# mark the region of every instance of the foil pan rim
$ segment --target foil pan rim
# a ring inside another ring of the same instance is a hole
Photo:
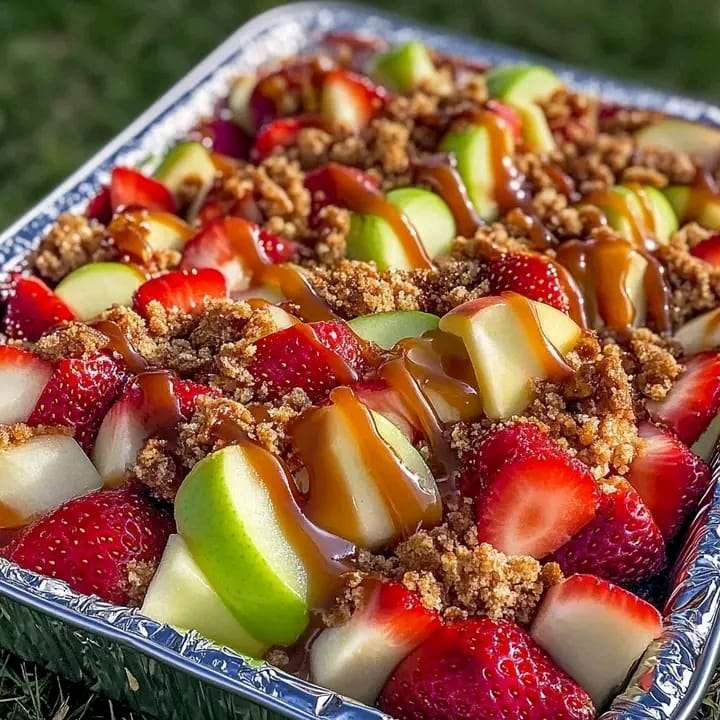
[[[117,162],[142,165],[155,150],[166,147],[213,107],[234,74],[312,45],[329,29],[352,29],[380,35],[397,41],[416,36],[443,51],[495,62],[539,59],[531,54],[433,28],[390,14],[344,3],[300,2],[272,9],[247,22],[84,165],[0,235],[0,269],[8,269],[18,262],[35,244],[61,212],[77,209],[95,192]],[[0,559],[0,593],[77,627],[117,640],[181,671],[292,718],[387,718],[381,711],[350,701],[261,663],[252,662],[191,632],[184,634],[128,610],[71,591],[64,583],[37,575]],[[720,653],[720,489],[714,483],[689,533],[673,572],[674,588],[666,606],[664,634],[647,652],[628,685],[601,716],[602,720],[690,720],[701,700]],[[554,67],[569,84],[613,101],[664,111],[683,118],[720,126],[720,106],[627,83],[543,59],[543,63]],[[720,477],[720,460],[716,454],[712,461],[713,481]]]

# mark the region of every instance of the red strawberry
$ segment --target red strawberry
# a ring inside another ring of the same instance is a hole
[[[590,573],[620,584],[638,582],[659,572],[665,564],[665,548],[662,535],[649,510],[633,487],[623,479],[613,483],[607,483],[603,486],[596,517],[553,555],[552,559],[559,563],[565,573]]]
[[[295,259],[297,252],[297,244],[283,237],[270,232],[260,227],[259,234],[259,239],[266,254],[273,263],[282,263]]]
[[[356,183],[371,191],[378,191],[378,183],[376,179],[356,168],[331,162],[321,166],[307,173],[304,182],[306,188],[311,194],[317,210],[326,205],[334,205],[344,207],[346,203],[342,191],[343,187],[349,182]]]
[[[714,266],[720,267],[720,233],[713,235],[690,249],[690,254]]]
[[[248,159],[250,144],[250,139],[242,128],[230,120],[215,119],[203,124],[200,128],[201,135],[209,141],[214,152],[238,159]]]
[[[64,302],[38,278],[14,274],[12,278],[7,300],[4,322],[4,331],[10,338],[34,341],[38,340],[44,333],[64,321],[75,320],[74,314]]]
[[[645,445],[633,462],[627,479],[635,488],[647,506],[666,541],[671,540],[697,506],[699,499],[710,483],[710,470],[707,464],[672,434],[662,430],[645,421],[639,425],[639,436],[645,440]]]
[[[685,361],[685,370],[675,382],[667,396],[662,401],[646,401],[647,411],[654,422],[670,427],[685,444],[692,445],[708,427],[720,410],[720,353],[712,352],[704,352],[693,356]]]
[[[321,322],[308,324],[300,323],[263,337],[256,344],[256,351],[249,369],[254,378],[265,385],[265,391],[270,398],[279,398],[295,388],[302,388],[314,402],[320,400],[335,386],[352,383],[365,368],[366,359],[362,343],[343,322]]]
[[[85,215],[90,219],[94,219],[104,224],[108,224],[112,218],[112,208],[110,188],[104,185],[95,196],[89,200],[86,208]]]
[[[342,69],[335,69],[326,73],[323,79],[321,102],[323,116],[327,118],[332,124],[348,128],[353,131],[357,131],[365,127],[382,106],[387,96],[385,89],[372,83],[367,77]]]
[[[518,141],[522,140],[522,119],[518,112],[511,106],[493,99],[486,103],[486,108],[503,119],[510,128],[516,140]]]
[[[568,314],[570,310],[569,299],[560,281],[557,269],[545,257],[538,254],[508,252],[495,259],[489,261],[485,269],[485,276],[489,283],[491,294],[498,294],[505,291],[513,291],[532,299],[552,306]]]
[[[170,191],[161,183],[131,168],[117,167],[111,173],[110,196],[112,208],[114,212],[130,207],[174,213],[176,209],[176,203]]]
[[[28,420],[29,425],[64,425],[75,429],[75,438],[87,452],[92,448],[93,442],[101,422],[107,411],[121,391],[126,379],[125,373],[115,360],[106,355],[97,355],[88,359],[66,359],[57,363]]]
[[[548,438],[545,446],[533,441],[536,433],[525,430],[531,438],[530,443],[513,445],[513,437],[501,437],[508,454],[506,462],[500,462],[503,448],[489,452],[489,465],[494,469],[488,473],[486,487],[476,498],[476,512],[479,539],[510,555],[530,555],[540,559],[558,548],[594,518],[597,505],[596,484],[587,467],[569,455]]]
[[[2,551],[3,556],[24,568],[65,581],[76,591],[87,594],[94,594],[107,601],[119,604],[139,604],[137,593],[129,574],[134,564],[154,566],[158,562],[173,527],[172,516],[168,511],[157,506],[132,487],[109,491],[97,491],[69,501],[22,530]]]
[[[521,627],[504,620],[493,620],[487,617],[464,620],[442,628],[433,634],[398,666],[380,695],[379,709],[399,720],[496,720],[500,718],[532,720],[590,720],[595,717],[594,707],[588,694],[557,666]]]
[[[192,381],[180,379],[175,379],[173,383],[175,394],[178,400],[181,415],[187,420],[191,417],[194,412],[196,404],[199,398],[205,396],[218,396],[220,393],[215,389]]]
[[[172,271],[147,281],[139,287],[135,294],[133,304],[134,310],[144,317],[147,313],[147,308],[150,302],[157,301],[168,310],[178,310],[184,313],[192,313],[203,309],[206,299],[226,297],[227,293],[225,279],[221,272],[210,267],[197,270],[186,270]]]
[[[326,629],[313,641],[310,654],[310,668],[313,681],[334,691],[372,705],[384,684],[398,663],[436,630],[440,627],[439,616],[422,605],[418,597],[396,582],[369,579],[363,582],[361,604],[347,623],[340,626]]]
[[[662,630],[662,618],[654,607],[626,590],[591,575],[574,575],[547,591],[531,629],[531,636],[554,660],[588,691],[597,706],[602,706],[625,680],[629,672],[652,640],[658,637]]]
[[[256,163],[261,161],[270,155],[277,149],[281,149],[294,145],[301,130],[305,128],[316,127],[322,127],[323,123],[321,119],[313,115],[301,115],[296,117],[278,118],[261,127],[256,136],[250,155],[251,159]]]

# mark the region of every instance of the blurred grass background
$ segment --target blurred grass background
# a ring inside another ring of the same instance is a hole
[[[200,3],[189,0],[156,0],[147,4],[133,0],[0,0],[0,229],[65,177],[246,19],[276,4],[267,0],[210,0]],[[450,0],[396,0],[377,4],[401,14],[480,37],[512,44],[564,61],[619,76],[720,101],[720,74],[715,74],[720,33],[720,2],[716,0],[594,0],[477,0],[462,2]],[[8,656],[0,655],[0,718],[37,720],[128,719],[133,715],[84,689],[68,685],[47,673]],[[718,693],[709,695],[703,717],[719,718]]]

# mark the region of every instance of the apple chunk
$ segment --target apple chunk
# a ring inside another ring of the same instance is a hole
[[[574,347],[581,335],[581,328],[564,313],[552,307],[512,293],[506,293],[500,296],[491,296],[468,302],[454,309],[440,320],[440,329],[458,337],[463,341],[474,369],[485,413],[489,418],[502,419],[521,413],[533,398],[533,380],[549,379],[556,369],[557,362]]]
[[[27,421],[35,406],[52,372],[52,366],[32,353],[13,346],[0,346],[0,421],[3,425]]]
[[[170,536],[158,568],[149,586],[140,613],[160,622],[173,626],[182,631],[194,629],[209,639],[252,657],[261,657],[268,647],[256,640],[246,632],[210,585],[207,579],[193,559],[183,539],[177,534]]]
[[[175,500],[175,515],[178,531],[186,542],[193,557],[211,585],[244,628],[261,643],[289,645],[303,632],[308,622],[308,573],[298,552],[291,541],[267,483],[268,478],[261,476],[248,449],[240,445],[232,445],[211,454],[199,462],[181,484]],[[252,452],[267,453],[257,446]]]
[[[436,315],[419,311],[389,311],[360,316],[348,322],[354,332],[364,339],[373,342],[386,349],[391,349],[402,339],[412,337],[420,337],[426,332],[436,329],[439,321]]]
[[[93,465],[75,440],[70,435],[48,434],[33,437],[0,453],[0,527],[14,527],[25,524],[35,517],[48,511],[71,499],[98,489],[101,485],[101,480]]]
[[[714,165],[720,158],[720,130],[704,125],[677,119],[670,119],[644,127],[635,134],[638,144],[642,147],[661,147],[688,154],[703,164],[710,166]]]
[[[704,351],[718,348],[720,344],[720,307],[693,318],[678,329],[675,334],[674,339],[681,344],[686,355],[690,355]]]

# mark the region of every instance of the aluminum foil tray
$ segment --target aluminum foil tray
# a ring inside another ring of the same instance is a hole
[[[72,679],[83,682],[141,711],[177,720],[243,718],[260,720],[274,717],[370,720],[387,717],[378,711],[344,699],[262,663],[255,662],[217,646],[193,632],[183,634],[141,616],[137,611],[121,608],[72,592],[67,586],[0,560],[0,645]],[[96,192],[115,164],[142,165],[161,153],[216,104],[232,76],[276,58],[309,49],[329,30],[363,31],[397,42],[416,37],[444,52],[490,62],[516,62],[530,57],[519,51],[447,33],[357,6],[317,2],[281,6],[244,25],[100,152],[0,236],[0,270],[10,269],[30,250],[60,213],[78,209]],[[691,720],[703,695],[720,654],[720,490],[712,488],[690,530],[671,577],[672,592],[666,606],[663,636],[650,648],[627,688],[602,716],[603,720]],[[666,111],[671,114],[720,126],[720,107],[624,83],[548,62],[569,84],[618,102]],[[716,456],[712,464],[714,480],[720,475],[720,459]]]

